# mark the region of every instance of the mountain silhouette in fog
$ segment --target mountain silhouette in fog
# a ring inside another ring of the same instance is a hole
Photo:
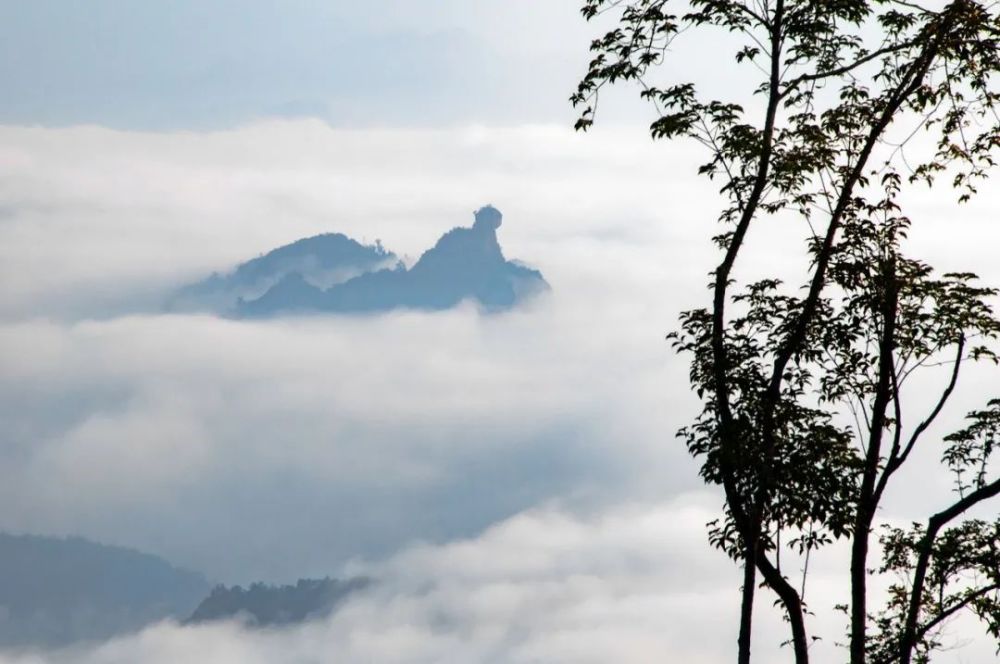
[[[170,308],[183,311],[200,310],[247,318],[263,318],[289,314],[328,313],[373,313],[396,309],[443,310],[471,300],[487,311],[504,310],[549,287],[540,272],[505,258],[496,236],[503,220],[500,211],[488,205],[476,211],[472,227],[450,229],[409,269],[378,242],[368,247],[340,234],[322,235],[298,241],[243,264],[227,275],[217,275],[179,290],[171,300]]]
[[[139,629],[150,623],[167,618],[181,618],[189,614],[208,591],[209,583],[199,574],[178,569],[158,557],[124,548],[104,545],[79,538],[57,538],[0,533],[0,647],[59,646],[82,640],[100,640]]]
[[[232,314],[239,301],[255,299],[266,293],[285,278],[307,280],[309,284],[325,288],[361,274],[396,264],[399,260],[393,253],[384,249],[379,241],[372,245],[364,245],[340,233],[328,233],[296,241],[241,264],[228,274],[215,273],[206,279],[183,287],[170,297],[166,307],[172,311],[197,312],[213,312],[226,315]]]
[[[295,585],[275,586],[252,582],[248,587],[212,585],[201,574],[180,569],[159,557],[126,548],[105,545],[77,537],[63,538],[0,533],[0,648],[62,647],[81,642],[99,642],[117,636],[136,632],[151,624],[168,619],[187,625],[233,619],[252,627],[291,625],[331,615],[348,596],[369,586],[372,580],[362,577],[347,579],[300,579]]]
[[[223,585],[216,586],[187,619],[184,624],[196,624],[224,620],[238,620],[248,626],[263,627],[293,624],[324,617],[330,614],[342,600],[352,593],[368,586],[370,582],[367,578],[356,578],[343,581],[329,578],[319,579],[300,579],[295,585],[275,586],[256,582],[245,589],[240,586],[227,587]]]

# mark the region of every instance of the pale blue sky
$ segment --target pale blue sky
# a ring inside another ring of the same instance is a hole
[[[335,126],[437,126],[463,123],[512,124],[571,121],[573,115],[566,100],[585,62],[589,30],[577,12],[576,3],[567,1],[367,0],[363,2],[339,0],[0,0],[0,123],[54,125],[95,124],[128,129],[217,129],[271,116],[318,116]]]

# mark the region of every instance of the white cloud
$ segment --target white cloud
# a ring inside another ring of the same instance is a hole
[[[692,406],[684,384],[669,378],[670,350],[663,338],[676,314],[662,303],[698,295],[678,289],[703,267],[661,260],[670,247],[690,246],[691,225],[660,222],[695,212],[688,197],[664,208],[661,191],[680,168],[662,168],[642,135],[610,131],[591,140],[551,127],[438,131],[337,131],[313,122],[279,122],[213,134],[146,135],[91,128],[48,130],[5,128],[0,164],[5,179],[19,181],[0,201],[9,214],[0,224],[3,279],[0,399],[12,432],[5,442],[0,528],[79,534],[154,550],[220,578],[240,580],[318,573],[357,551],[386,553],[412,537],[454,537],[553,495],[600,502],[625,494],[660,493],[695,482],[674,433],[678,411]],[[389,247],[415,256],[452,225],[468,224],[475,206],[494,201],[507,215],[499,236],[507,254],[538,265],[555,288],[552,294],[515,313],[485,317],[470,308],[439,314],[402,313],[368,318],[324,318],[256,323],[155,314],[155,304],[167,288],[299,237],[329,230],[384,240]],[[288,553],[276,561],[267,544],[282,541]],[[119,317],[145,300],[147,314]],[[614,167],[623,184],[608,182],[605,167]]]
[[[642,132],[603,128],[587,138],[553,127],[340,131],[312,122],[271,122],[213,134],[140,134],[85,127],[61,130],[0,128],[0,408],[6,429],[0,449],[0,529],[77,534],[151,550],[230,582],[328,574],[353,555],[389,560],[366,567],[387,581],[326,625],[290,632],[245,634],[230,626],[185,631],[168,625],[65,658],[96,662],[185,660],[316,661],[338,652],[348,661],[499,661],[649,661],[666,653],[684,661],[724,661],[732,623],[734,580],[704,581],[733,571],[703,544],[704,505],[608,509],[624,501],[658,501],[697,484],[696,476],[673,433],[694,408],[683,365],[662,338],[680,310],[703,303],[712,248],[714,186],[692,178],[695,157],[681,148],[651,145]],[[555,288],[551,295],[508,315],[484,316],[469,308],[438,314],[401,313],[367,318],[322,318],[250,323],[156,313],[164,289],[305,235],[338,230],[415,256],[486,201],[506,214],[499,236],[507,255],[538,265]],[[744,274],[786,266],[799,245],[779,218],[763,226]],[[965,240],[932,221],[914,232],[914,243],[948,259]],[[404,548],[416,538],[440,543],[474,533],[511,514],[553,500],[571,511],[534,509],[464,542]],[[977,224],[990,217],[997,205],[987,197],[966,212]],[[984,241],[967,252],[972,268],[995,269],[981,258],[993,247]],[[895,498],[904,514],[916,493],[905,489]],[[911,482],[928,501],[924,475]],[[830,596],[843,585],[830,574]]]
[[[586,137],[562,128],[342,131],[307,121],[266,123],[232,131],[207,134],[134,134],[90,127],[59,130],[0,128],[0,182],[7,183],[2,192],[0,313],[20,316],[69,311],[82,316],[122,299],[119,310],[157,286],[226,267],[282,243],[331,229],[369,240],[379,237],[395,251],[417,256],[447,228],[470,223],[472,209],[491,200],[507,215],[501,238],[508,255],[544,265],[551,278],[559,279],[564,265],[598,280],[596,261],[615,262],[622,275],[653,279],[704,273],[700,264],[674,265],[665,273],[659,249],[679,244],[704,257],[707,240],[714,227],[691,193],[709,195],[713,187],[693,181],[690,157],[673,165],[660,146],[650,146],[642,131],[608,130]],[[636,262],[635,248],[649,248]],[[685,224],[697,214],[705,223]]]
[[[369,589],[348,599],[330,619],[292,628],[249,631],[231,623],[183,628],[169,622],[99,645],[58,652],[0,658],[3,664],[51,663],[110,664],[198,661],[251,663],[364,662],[369,664],[464,662],[510,664],[541,662],[548,664],[644,664],[663,661],[717,664],[731,661],[735,638],[739,573],[720,552],[706,548],[703,523],[715,516],[714,499],[701,494],[686,494],[665,502],[624,504],[586,517],[552,507],[537,507],[494,525],[478,536],[441,545],[415,545],[380,563],[355,561],[347,571],[372,575],[378,582]],[[814,560],[810,605],[821,617],[810,619],[811,635],[821,638],[811,647],[817,662],[838,661],[843,655],[843,621],[829,610],[847,591],[833,567]],[[788,629],[763,598],[755,615],[755,661],[767,664],[789,661],[790,653],[780,645]],[[941,655],[940,662],[987,661],[993,652],[983,640],[968,643],[961,628],[948,641],[958,647]]]
[[[672,437],[670,412],[687,404],[683,388],[669,390],[664,372],[670,351],[659,335],[643,329],[641,311],[602,309],[600,331],[555,297],[524,312],[484,318],[471,309],[442,314],[402,314],[359,320],[339,318],[260,323],[226,321],[205,317],[149,316],[81,323],[25,322],[2,326],[0,395],[12,433],[6,443],[0,522],[5,528],[77,532],[157,549],[218,575],[293,574],[298,566],[330,564],[356,550],[370,550],[363,538],[397,544],[426,530],[435,537],[476,528],[545,496],[575,494],[619,495],[690,480],[671,468],[685,459]],[[302,551],[275,562],[264,548],[253,552],[257,568],[240,569],[220,538],[239,548],[269,537]]]
[[[288,630],[244,631],[231,624],[189,628],[166,624],[95,647],[2,662],[25,664],[29,661],[95,663],[192,661],[233,662],[453,662],[622,662],[626,664],[671,660],[697,663],[726,662],[732,633],[732,600],[738,576],[720,554],[705,552],[702,525],[712,514],[703,497],[690,496],[662,505],[635,504],[583,519],[553,508],[537,508],[496,525],[477,537],[440,546],[415,546],[380,564],[356,563],[352,569],[379,578],[370,591],[349,600],[331,620]]]

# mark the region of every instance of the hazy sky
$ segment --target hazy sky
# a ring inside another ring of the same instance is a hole
[[[589,34],[573,3],[562,0],[429,0],[368,0],[361,2],[302,0],[172,0],[168,2],[33,0],[3,0],[0,30],[0,122],[54,125],[90,123],[129,129],[220,128],[268,116],[318,116],[339,127],[364,125],[421,126],[474,122],[505,123],[567,122],[572,115],[565,102],[582,67]]]
[[[4,662],[308,662],[726,662],[731,658],[738,578],[727,560],[707,546],[702,525],[717,513],[719,496],[702,488],[674,432],[695,412],[685,366],[664,340],[682,310],[705,304],[718,185],[694,177],[698,156],[690,146],[650,144],[634,92],[608,96],[605,121],[589,135],[574,134],[567,98],[584,69],[591,33],[571,0],[171,0],[0,0],[0,357],[0,530],[75,535],[149,551],[228,583],[365,572],[383,581],[331,620],[301,629],[247,635],[231,625],[194,629],[162,624],[140,635],[78,651],[0,658]],[[506,255],[539,267],[554,290],[523,309],[488,317],[467,306],[450,312],[245,322],[159,313],[170,289],[304,236],[335,230],[414,257],[487,202],[505,213],[499,238]],[[940,196],[915,192],[914,249],[952,269],[972,269],[1000,283],[995,257],[998,196],[989,190],[955,216]],[[740,277],[794,268],[801,248],[781,218],[762,225]],[[920,474],[892,496],[885,519],[904,519],[948,495],[948,477]],[[837,551],[816,562],[818,609],[843,601]],[[761,662],[783,662],[781,623],[762,620]],[[832,624],[816,651],[833,658],[841,625]],[[988,375],[971,375],[965,403],[992,384]],[[941,661],[977,661],[977,645],[955,650]],[[706,56],[683,67],[710,74],[720,61]]]

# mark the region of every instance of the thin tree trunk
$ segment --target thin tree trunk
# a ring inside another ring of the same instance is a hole
[[[850,655],[850,664],[864,664],[866,657],[867,605],[867,572],[866,568],[870,533],[869,517],[865,516],[857,520],[862,523],[856,524],[852,546],[850,572],[851,594]]]
[[[850,664],[865,664],[866,656],[867,616],[867,561],[872,522],[875,515],[875,493],[882,456],[881,450],[886,422],[886,412],[892,400],[895,367],[894,358],[894,348],[896,344],[896,323],[898,307],[898,292],[896,280],[896,269],[894,257],[888,256],[880,267],[882,291],[879,316],[883,327],[879,344],[878,380],[872,407],[871,426],[853,533],[851,564],[851,605]]]
[[[785,579],[777,568],[758,550],[757,564],[759,570],[768,586],[772,588],[778,596],[786,610],[792,634],[792,644],[796,664],[809,664],[809,642],[805,626],[805,617],[802,601],[796,589]]]
[[[756,575],[757,571],[755,557],[749,545],[745,554],[740,623],[738,642],[738,664],[750,664],[751,658],[751,648],[752,618],[756,585]]]

